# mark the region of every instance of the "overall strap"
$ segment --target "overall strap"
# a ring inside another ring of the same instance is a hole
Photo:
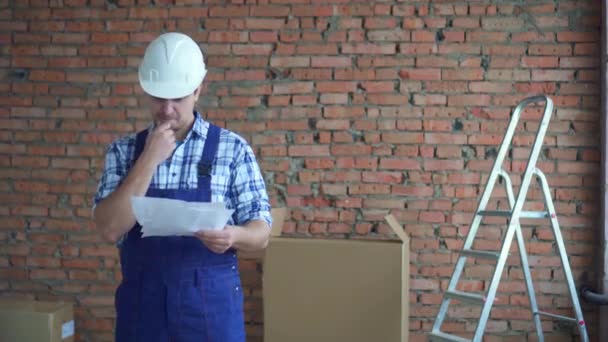
[[[210,123],[205,143],[204,144],[203,153],[200,161],[198,167],[198,177],[210,176],[214,158],[215,158],[218,149],[220,136],[221,128]]]
[[[141,154],[144,148],[148,134],[148,128],[137,133],[135,143],[135,149],[133,158],[132,162],[132,166],[137,160]]]

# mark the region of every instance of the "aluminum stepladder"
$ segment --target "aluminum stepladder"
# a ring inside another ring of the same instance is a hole
[[[561,233],[547,180],[542,171],[536,168],[536,165],[553,110],[553,101],[546,96],[533,96],[525,99],[517,105],[513,113],[493,166],[465,241],[444,296],[430,335],[431,341],[481,342],[496,294],[514,236],[517,240],[521,263],[538,341],[545,341],[540,319],[541,315],[574,323],[578,325],[580,340],[587,342],[588,336]],[[568,317],[540,311],[537,304],[526,250],[520,224],[520,218],[550,219],[552,228],[576,318]],[[522,111],[526,106],[538,102],[545,102],[544,113],[535,138],[521,182],[517,198],[514,197],[512,185],[509,175],[503,167],[503,162],[507,154]],[[482,306],[480,317],[472,339],[465,338],[440,331],[452,298],[463,302]],[[485,294],[470,293],[458,290],[457,286],[468,257],[496,260],[496,264],[490,284]],[[507,227],[500,251],[488,251],[471,249],[483,218],[490,216],[508,218]],[[522,211],[532,176],[537,176],[544,197],[545,211]],[[496,182],[500,176],[503,180],[510,210],[503,211],[486,209]]]

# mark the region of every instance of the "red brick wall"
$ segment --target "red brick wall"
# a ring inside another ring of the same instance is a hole
[[[147,116],[136,81],[136,68],[146,43],[163,30],[186,31],[204,46],[210,70],[201,107],[208,119],[243,134],[254,145],[274,202],[292,207],[292,217],[284,231],[299,234],[353,236],[387,234],[381,217],[391,210],[411,234],[411,340],[425,341],[447,283],[512,107],[525,96],[538,93],[550,94],[556,105],[540,166],[548,175],[577,283],[594,280],[594,245],[599,213],[599,51],[600,1],[499,1],[445,1],[247,0],[0,0],[0,290],[2,294],[67,299],[76,303],[78,341],[111,341],[113,321],[113,292],[120,274],[115,247],[103,242],[90,221],[90,207],[103,162],[104,147],[115,138],[146,125]],[[525,227],[541,307],[567,311],[569,301],[545,222],[537,229]],[[503,340],[519,341],[533,330],[525,305],[525,291],[516,255],[508,266],[488,330],[497,335],[513,335]],[[262,340],[261,275],[258,259],[244,257],[241,266],[248,294],[246,305],[250,341]],[[540,111],[527,111],[509,169],[521,170]],[[484,288],[492,266],[477,263],[466,272],[471,278],[465,286],[472,290]],[[445,330],[472,331],[475,320],[468,310],[456,309]],[[544,325],[551,341],[569,341],[573,328],[548,322]],[[499,246],[496,228],[482,234],[487,247]],[[592,334],[597,323],[592,306],[584,309]],[[536,208],[541,203],[538,189],[530,194]]]

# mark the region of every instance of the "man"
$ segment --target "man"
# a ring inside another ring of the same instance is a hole
[[[147,95],[153,121],[150,127],[142,132],[119,139],[110,145],[106,155],[104,172],[95,198],[94,219],[97,227],[109,241],[118,242],[123,279],[116,293],[116,341],[172,341],[240,342],[245,340],[242,293],[235,250],[259,250],[266,247],[271,223],[270,208],[264,182],[252,151],[244,139],[233,133],[206,122],[194,108],[199,97],[206,70],[201,50],[191,38],[181,33],[167,33],[161,35],[148,46],[139,69],[139,83]],[[136,222],[130,202],[131,196],[145,196],[191,201],[223,203],[227,208],[235,210],[227,225],[220,231],[201,230],[193,236],[141,237],[141,226]]]

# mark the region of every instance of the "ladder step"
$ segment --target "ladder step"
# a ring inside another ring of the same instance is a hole
[[[429,335],[431,341],[435,341],[462,342],[469,342],[473,341],[471,339],[467,339],[454,335],[449,334],[439,331],[435,332],[431,332]]]
[[[494,260],[498,259],[500,254],[499,252],[489,251],[479,250],[463,249],[461,252],[461,256],[469,256]]]
[[[471,303],[476,304],[481,304],[485,302],[485,296],[477,294],[469,293],[457,290],[454,290],[450,291],[446,291],[445,293],[445,297],[448,298],[453,299],[457,299],[462,301]]]
[[[574,323],[578,323],[578,320],[575,318],[559,315],[546,312],[538,311],[537,314],[543,316],[552,317],[550,318],[560,319],[566,321],[568,321]]]
[[[546,218],[550,217],[549,211],[521,211],[520,218]],[[484,210],[478,212],[478,215],[485,216],[505,217],[509,217],[512,215],[512,211],[492,211]]]

